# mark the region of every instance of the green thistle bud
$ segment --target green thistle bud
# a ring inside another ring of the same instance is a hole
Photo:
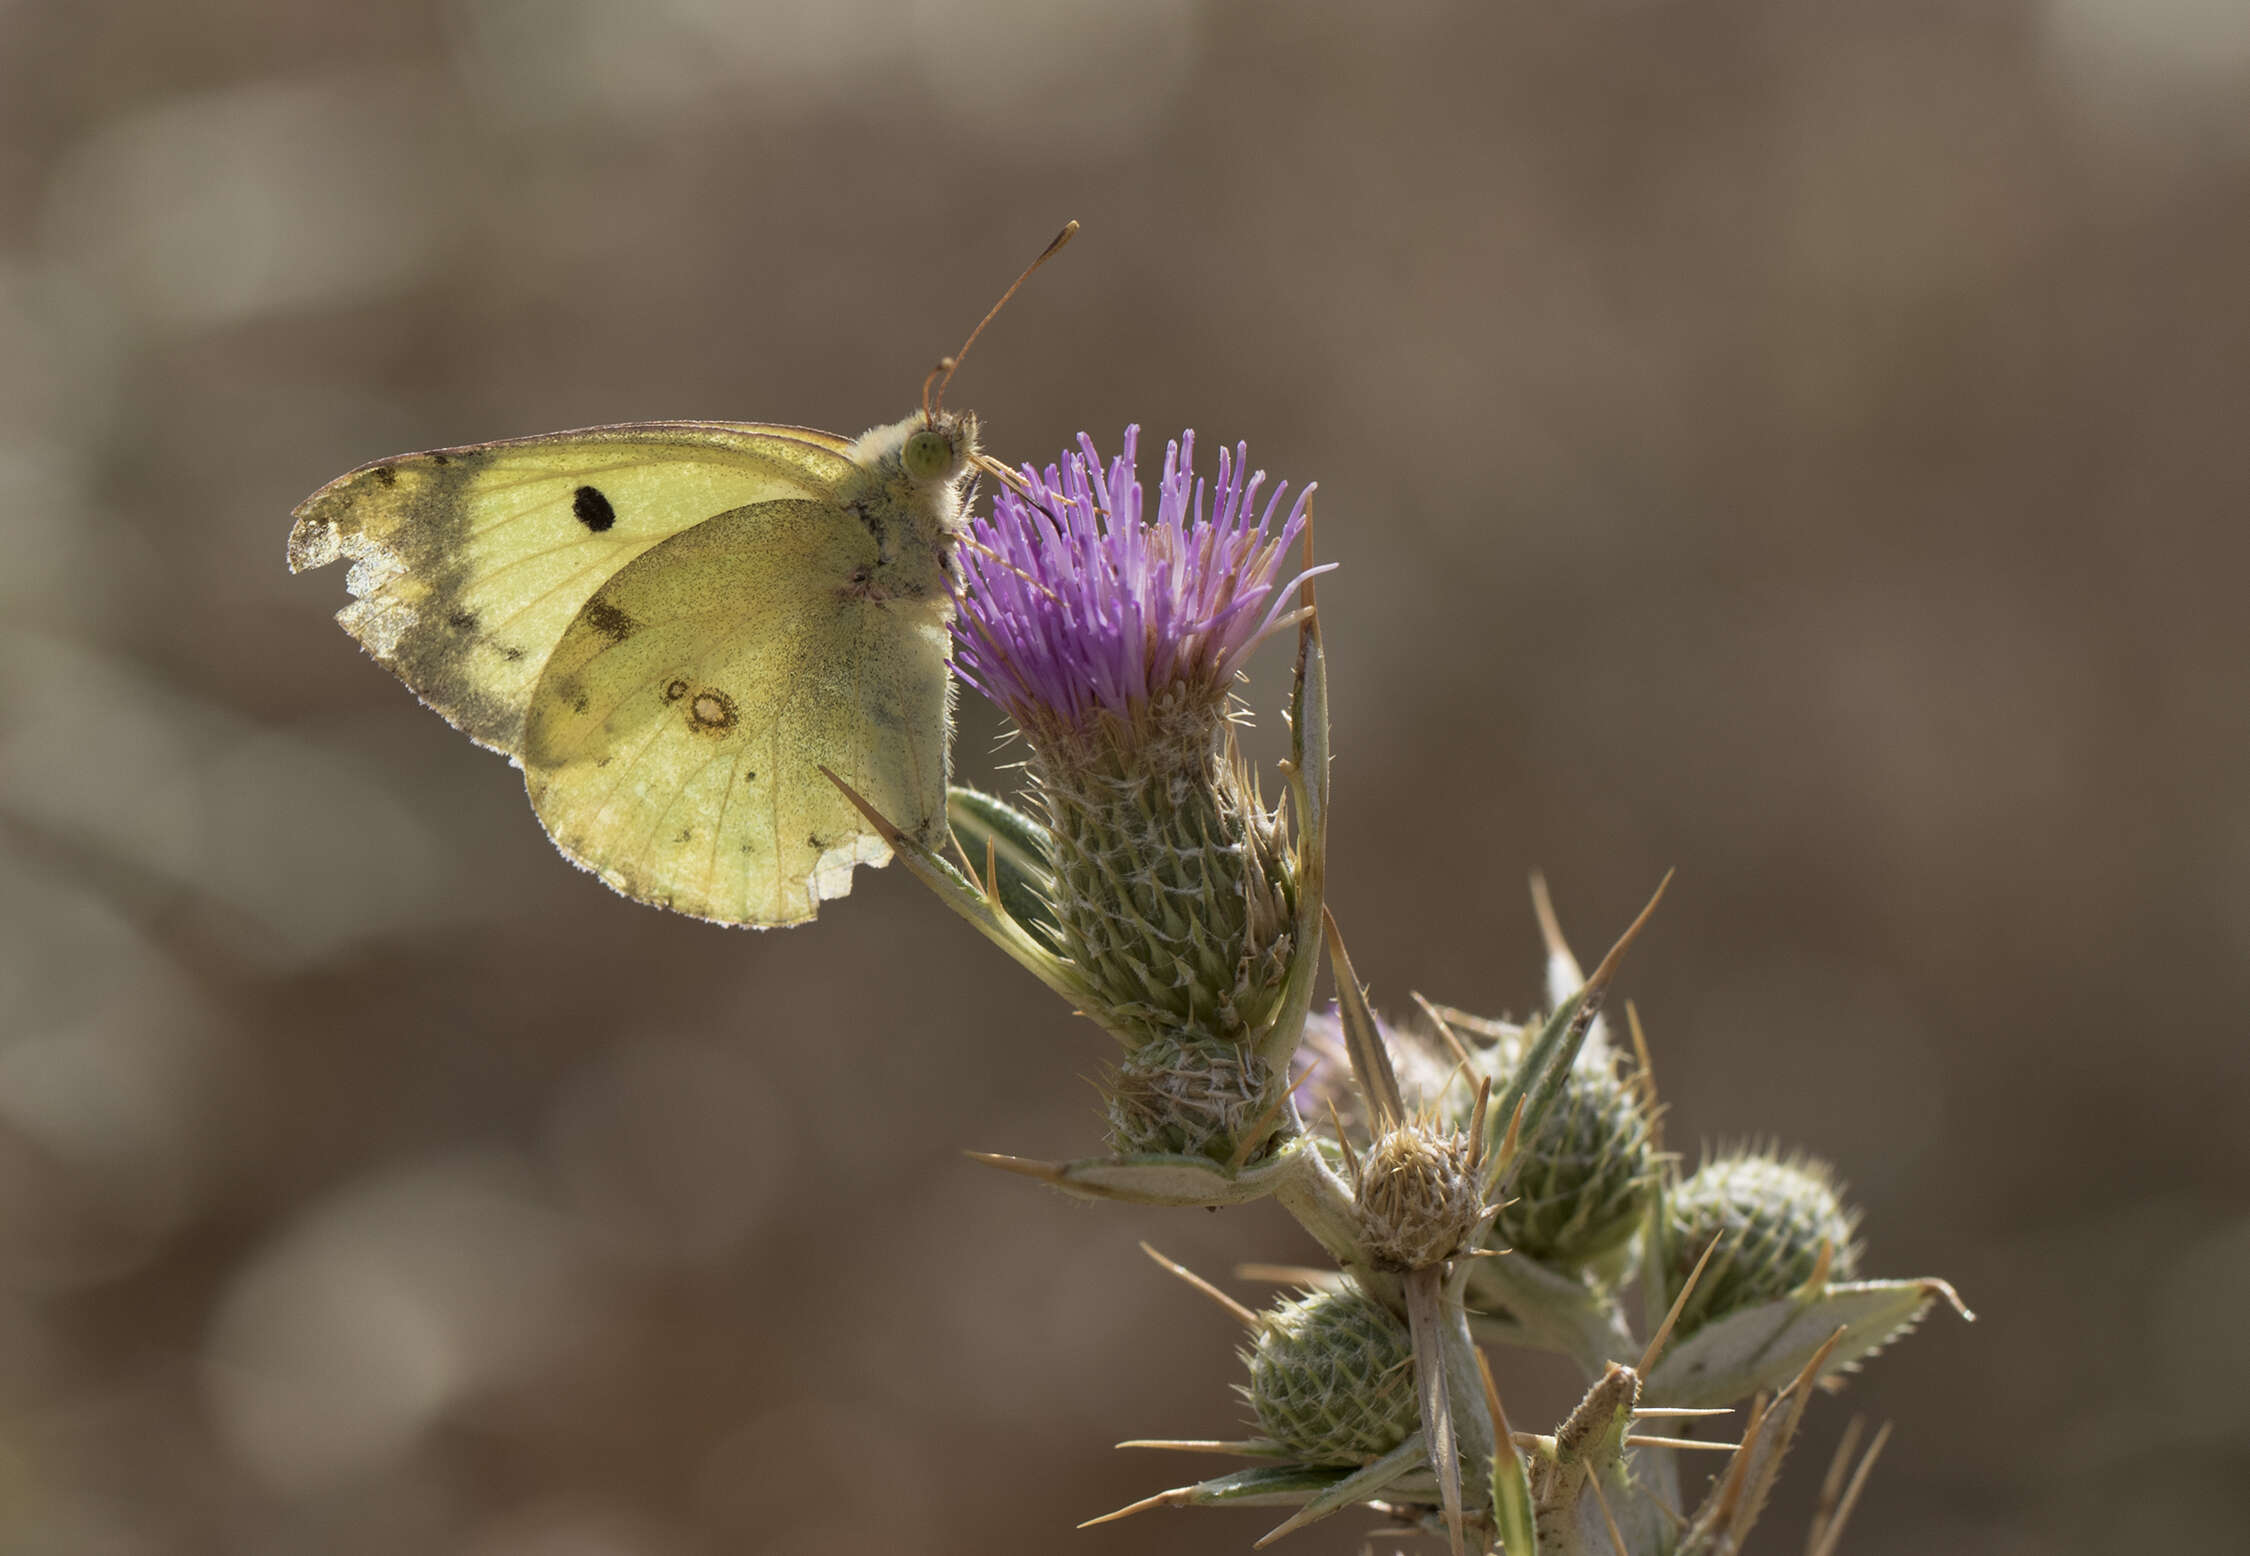
[[[1243,1355],[1252,1379],[1245,1393],[1263,1432],[1307,1464],[1342,1465],[1364,1463],[1394,1449],[1415,1430],[1419,1422],[1412,1343],[1406,1323],[1355,1287],[1285,1300],[1262,1314],[1258,1341]]]
[[[1584,1054],[1573,1068],[1542,1127],[1524,1147],[1508,1189],[1509,1201],[1496,1218],[1492,1240],[1559,1269],[1579,1270],[1626,1244],[1641,1223],[1654,1185],[1655,1160],[1650,1123],[1636,1087],[1618,1075],[1612,1057],[1606,1051]],[[1496,1078],[1495,1091],[1506,1085]]]
[[[1376,1267],[1397,1272],[1429,1269],[1455,1256],[1472,1239],[1483,1216],[1480,1174],[1470,1165],[1470,1143],[1464,1134],[1411,1121],[1378,1137],[1361,1168],[1356,1193],[1366,1248]]]
[[[1147,709],[1144,728],[1129,742],[1108,731],[1081,738],[1053,738],[1035,750],[1032,768],[1052,829],[1053,909],[1064,954],[1093,986],[1112,1030],[1144,1041],[1185,1031],[1241,1043],[1253,1040],[1272,1013],[1287,974],[1295,909],[1295,858],[1282,818],[1262,806],[1231,742],[1202,710],[1158,706]]]
[[[1848,1280],[1856,1273],[1858,1250],[1852,1239],[1858,1216],[1843,1203],[1831,1169],[1817,1160],[1796,1155],[1785,1159],[1766,1152],[1745,1152],[1708,1162],[1673,1189],[1667,1205],[1672,1253],[1668,1269],[1668,1298],[1675,1298],[1713,1238],[1720,1239],[1679,1318],[1678,1331],[1682,1335],[1726,1314],[1780,1298],[1803,1284],[1816,1272],[1824,1243],[1832,1249],[1831,1275]]]

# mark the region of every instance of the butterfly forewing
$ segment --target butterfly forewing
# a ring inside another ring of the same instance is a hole
[[[948,677],[943,588],[889,594],[868,587],[880,555],[876,538],[854,513],[828,502],[786,499],[733,508],[652,547],[594,592],[560,638],[531,697],[520,750],[529,792],[545,826],[564,851],[631,897],[720,922],[777,925],[811,919],[820,901],[846,893],[853,864],[885,862],[890,852],[818,767],[829,765],[893,824],[925,841],[935,836],[945,806]]]
[[[826,501],[855,473],[844,440],[804,429],[709,423],[646,423],[584,430],[407,456],[356,470],[316,492],[297,510],[288,553],[295,571],[349,558],[353,601],[338,620],[433,708],[482,744],[519,755],[525,710],[552,646],[605,580],[657,543],[731,509],[779,499]]]

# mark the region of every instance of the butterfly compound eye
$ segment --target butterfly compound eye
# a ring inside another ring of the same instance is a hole
[[[958,453],[952,439],[935,429],[924,429],[913,434],[906,440],[901,452],[902,464],[909,475],[918,480],[939,479],[951,473],[958,462]]]

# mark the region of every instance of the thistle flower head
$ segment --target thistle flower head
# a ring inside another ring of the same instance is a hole
[[[1086,435],[1061,465],[1023,469],[1024,493],[1004,487],[961,551],[964,579],[954,628],[957,672],[1005,711],[1037,745],[1107,731],[1128,740],[1165,706],[1220,715],[1234,677],[1261,641],[1294,622],[1298,587],[1320,567],[1281,582],[1284,559],[1305,526],[1309,485],[1283,513],[1287,482],[1260,503],[1266,476],[1248,471],[1246,445],[1220,452],[1216,481],[1208,486],[1193,473],[1194,433],[1168,445],[1152,516],[1145,511],[1136,426],[1125,430],[1121,455],[1106,465]]]
[[[1484,1216],[1478,1171],[1468,1139],[1460,1132],[1427,1122],[1409,1121],[1377,1137],[1361,1167],[1356,1188],[1363,1233],[1371,1258],[1378,1269],[1402,1272],[1432,1268],[1455,1256],[1470,1242]]]
[[[1244,445],[1222,453],[1212,483],[1194,475],[1192,432],[1168,446],[1151,513],[1137,474],[1138,428],[1127,428],[1119,457],[1105,464],[1088,437],[1043,472],[1027,465],[961,547],[955,667],[1002,709],[1026,737],[1045,879],[1040,914],[1090,1013],[1127,1046],[1127,1059],[1108,1079],[1113,1145],[1124,1154],[1197,1155],[1232,1165],[1254,1160],[1287,1125],[1285,1055],[1259,1057],[1297,956],[1297,847],[1282,811],[1268,809],[1234,739],[1229,699],[1236,674],[1261,640],[1301,620],[1299,588],[1318,568],[1286,576],[1283,562],[1305,528],[1308,488],[1294,499],[1249,468]]]

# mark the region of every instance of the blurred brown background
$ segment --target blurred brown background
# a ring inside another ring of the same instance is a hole
[[[2239,1549],[2250,1510],[2250,1070],[2241,1025],[2250,924],[2250,457],[2250,12],[2236,0],[1985,0],[1982,4],[1386,3],[438,0],[398,5],[13,1],[0,16],[0,1470],[0,1551],[638,1556],[837,1551],[1242,1552],[1269,1515],[1169,1513],[1077,1535],[1071,1525],[1204,1467],[1109,1449],[1128,1435],[1227,1435],[1239,1422],[1227,1321],[1134,1250],[1143,1236],[1209,1272],[1310,1247],[1271,1207],[1216,1216],[1080,1206],[964,1163],[963,1146],[1062,1156],[1095,1149],[1097,1037],[894,870],[793,934],[726,933],[615,899],[546,845],[507,766],[448,731],[332,626],[342,571],[291,579],[281,557],[291,505],[345,467],[398,450],[629,418],[775,418],[850,432],[888,418],[1066,216],[1086,232],[994,328],[956,385],[1005,457],[1048,457],[1079,429],[1242,438],[1275,475],[1318,480],[1338,745],[1334,898],[1376,992],[1520,1013],[1538,993],[1525,872],[1544,866],[1583,951],[1599,949],[1669,865],[1681,876],[1626,980],[1651,1027],[1675,1145],[1771,1134],[1833,1156],[1865,1207],[1871,1273],[1954,1277],[1983,1321],[1936,1318],[1821,1415],[1762,1548],[1794,1550],[1820,1460],[1854,1408],[1899,1423],[1848,1548],[1871,1553]],[[1551,1413],[1570,1391],[1551,1365],[1507,1361],[1508,1386]],[[1249,693],[1271,732],[1288,654],[1269,649]],[[962,763],[990,772],[995,720],[966,708]],[[1289,1548],[1356,1551],[1366,1521],[1342,1518]]]

